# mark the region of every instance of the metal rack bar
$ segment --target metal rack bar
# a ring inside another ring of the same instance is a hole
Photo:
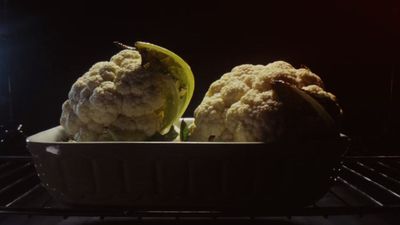
[[[24,164],[23,165],[6,172],[6,173],[1,174],[0,176],[0,180],[4,179],[13,175],[18,172],[20,172],[20,171],[25,169],[30,166],[32,166],[32,162],[28,162]]]
[[[346,206],[349,207],[351,206],[345,199],[340,196],[334,191],[331,189],[330,188],[329,193],[330,193],[337,199],[341,202]]]
[[[0,189],[0,195],[9,190],[13,188],[17,185],[33,177],[35,177],[35,173],[29,173],[29,174],[21,178],[20,178],[4,187],[5,188]]]
[[[379,161],[376,163],[394,172],[395,173],[400,175],[400,170],[389,165],[380,161]]]
[[[13,160],[24,161],[31,161],[32,159],[33,158],[29,155],[17,155],[19,156],[11,155],[0,155],[0,160],[11,160],[15,161]]]
[[[35,186],[27,191],[10,202],[5,205],[6,208],[10,207],[17,204],[22,201],[34,192],[41,187],[41,184],[36,184]]]
[[[394,178],[387,175],[387,174],[380,172],[375,169],[371,167],[366,165],[366,164],[359,162],[356,163],[361,166],[370,171],[378,174],[385,179],[390,180],[390,181],[399,185],[400,185],[400,180]]]
[[[371,213],[398,213],[400,209],[400,206],[393,206],[381,207],[373,206],[369,207],[365,206],[366,207],[333,207],[315,208],[285,209],[280,210],[278,209],[271,209],[267,211],[253,211],[249,212],[243,211],[227,211],[202,213],[195,212],[185,213],[184,211],[176,212],[163,211],[155,212],[128,210],[120,210],[116,211],[112,210],[107,211],[99,210],[68,209],[50,208],[10,208],[0,207],[0,214],[29,215],[63,216],[67,216],[108,217],[181,217],[239,217],[237,216],[248,217],[250,213],[252,217],[285,217],[289,215],[292,216],[319,216],[352,215],[356,214],[359,215]]]
[[[352,169],[345,165],[344,165],[341,167],[347,170],[353,174],[358,176],[368,182],[378,187],[395,197],[399,199],[400,201],[400,195],[395,192],[392,190],[375,181],[368,177],[363,175],[362,174],[358,172],[353,169]]]
[[[343,157],[343,160],[346,161],[362,161],[369,160],[376,161],[378,160],[383,161],[381,160],[385,161],[389,160],[390,161],[400,161],[400,156],[389,156],[381,155],[378,155],[374,156],[347,156]]]
[[[341,182],[356,192],[363,196],[367,199],[369,200],[376,205],[381,207],[385,205],[376,199],[365,192],[361,190],[344,179],[340,177],[337,177],[337,180]]]

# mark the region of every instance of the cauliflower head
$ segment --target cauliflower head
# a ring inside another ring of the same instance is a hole
[[[95,64],[82,76],[78,78],[69,91],[68,98],[63,104],[60,122],[69,136],[77,141],[109,141],[113,140],[126,141],[145,140],[154,135],[165,132],[164,130],[170,126],[172,118],[177,116],[182,105],[176,100],[182,99],[185,95],[177,78],[171,75],[169,70],[162,70],[162,65],[143,57],[140,52],[133,49],[125,49],[112,57],[109,61],[99,62]],[[147,51],[146,57],[150,57]]]
[[[341,114],[341,110],[337,103],[334,95],[325,91],[322,80],[315,74],[308,69],[304,68],[296,69],[291,65],[283,61],[278,61],[265,65],[253,65],[247,64],[234,67],[231,72],[226,73],[218,80],[212,83],[200,105],[196,109],[194,115],[194,122],[190,128],[190,141],[228,141],[245,142],[256,141],[271,142],[279,140],[290,130],[290,132],[301,132],[302,127],[306,126],[311,127],[310,124],[317,124],[318,118],[313,115],[305,113],[304,115],[297,110],[288,110],[286,106],[291,105],[290,109],[296,108],[301,108],[298,101],[289,102],[291,98],[280,98],[274,88],[273,82],[278,80],[294,86],[304,91],[316,99],[325,106],[325,102],[329,102],[337,114]],[[300,130],[294,131],[294,124],[289,121],[300,121],[297,125]]]

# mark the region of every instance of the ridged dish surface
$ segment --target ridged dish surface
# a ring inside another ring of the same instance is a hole
[[[335,175],[334,168],[338,166],[341,154],[346,150],[340,138],[333,140],[311,140],[295,143],[275,143],[271,144],[257,143],[173,142],[65,142],[65,134],[61,126],[28,137],[28,147],[32,155],[37,172],[44,186],[54,198],[68,204],[94,206],[122,206],[171,208],[188,207],[264,207],[270,205],[283,205],[302,206],[311,204],[323,195],[328,189],[332,179]]]

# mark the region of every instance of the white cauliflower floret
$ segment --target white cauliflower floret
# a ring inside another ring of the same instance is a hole
[[[278,140],[286,130],[285,123],[285,119],[281,112],[283,102],[280,101],[272,87],[272,82],[278,79],[305,91],[311,95],[336,102],[335,96],[328,92],[324,91],[322,80],[308,69],[301,68],[296,69],[288,63],[281,61],[277,61],[266,65],[252,65],[248,64],[235,67],[232,71],[225,74],[211,85],[200,105],[196,108],[194,117],[195,117],[194,123],[191,128],[190,140],[195,141],[241,141],[245,142],[252,141],[259,141],[270,142]]]
[[[150,72],[142,68],[142,58],[138,51],[132,50],[124,50],[113,56],[109,62],[99,62],[94,65],[81,77],[74,83],[68,95],[69,98],[63,104],[60,123],[64,128],[67,133],[77,141],[122,140],[143,140],[159,132],[162,127],[162,122],[164,118],[163,111],[165,107],[167,95],[165,94],[169,85],[176,85],[174,78],[161,72]]]

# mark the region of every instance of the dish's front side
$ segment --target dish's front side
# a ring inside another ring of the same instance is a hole
[[[296,143],[265,144],[261,143],[248,143],[176,142],[63,142],[64,134],[62,127],[56,127],[28,138],[28,146],[33,157],[38,174],[47,190],[55,197],[65,203],[82,205],[160,207],[172,208],[188,206],[231,207],[266,206],[276,204],[306,205],[312,203],[325,193],[329,186],[330,178],[343,150],[343,145],[337,140],[331,142],[319,141]]]

